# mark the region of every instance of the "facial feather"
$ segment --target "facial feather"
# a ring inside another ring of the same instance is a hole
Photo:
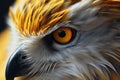
[[[46,1],[48,0],[39,1],[41,0],[36,0],[36,3],[34,0],[28,1],[30,0],[25,0],[24,3],[23,7],[19,9],[19,4],[20,6],[19,2],[15,12],[10,10],[10,12],[12,20],[20,34],[25,36],[27,37],[22,40],[22,44],[24,45],[23,51],[27,54],[28,58],[24,61],[26,61],[32,65],[28,68],[28,69],[32,70],[26,75],[26,80],[59,80],[63,79],[67,76],[68,76],[67,80],[71,80],[71,77],[69,78],[70,75],[73,78],[80,78],[83,80],[92,80],[96,78],[98,79],[109,80],[109,75],[112,69],[115,73],[119,73],[118,68],[120,67],[119,62],[120,64],[120,55],[119,51],[120,45],[119,39],[120,41],[119,35],[120,29],[119,31],[120,23],[120,11],[119,6],[120,8],[120,2],[119,0],[115,1],[111,0],[77,0],[76,2],[69,0],[71,1],[65,0],[61,0],[57,2],[56,0],[51,1],[53,0]],[[70,43],[65,45],[61,45],[56,43],[55,42],[50,45],[46,45],[47,41],[49,38],[48,36],[55,30],[62,26],[66,26],[72,28],[73,28],[77,31],[77,35],[74,41]],[[53,16],[54,16],[54,18],[48,19],[48,15]],[[51,7],[50,3],[54,3],[53,7],[52,5]],[[35,16],[30,16],[35,13]],[[33,6],[33,9],[29,8]],[[48,31],[44,32],[44,29]],[[56,5],[58,6],[56,10]],[[54,14],[51,13],[52,10]],[[38,21],[33,21],[36,19]],[[31,26],[32,24],[36,26]],[[50,5],[50,8],[47,7]],[[44,17],[45,18],[40,18],[40,17]],[[38,13],[36,12],[40,12],[40,14]],[[57,24],[57,28],[55,28],[56,26]],[[29,20],[32,19],[33,17],[33,20]],[[40,25],[45,24],[42,26]],[[43,35],[44,33],[44,36],[40,36]],[[45,16],[43,14],[44,12]],[[46,9],[41,9],[44,8]],[[53,49],[50,48],[52,47]]]

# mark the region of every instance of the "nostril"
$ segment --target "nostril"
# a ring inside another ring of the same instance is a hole
[[[26,55],[21,55],[21,60],[25,60],[27,57]]]
[[[20,63],[27,59],[27,56],[24,54],[20,54],[19,57],[20,55],[19,59],[21,62]]]

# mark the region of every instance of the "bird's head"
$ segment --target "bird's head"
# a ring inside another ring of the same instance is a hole
[[[18,47],[13,53],[9,60],[8,59],[8,64],[6,70],[6,76],[7,80],[12,79],[17,76],[25,76],[26,80],[62,80],[60,79],[68,80],[72,80],[78,77],[84,80],[90,79],[91,80],[96,77],[100,77],[105,80],[109,78],[110,70],[117,71],[116,63],[117,65],[120,61],[120,1],[106,0],[18,0],[13,7],[10,8],[10,13],[9,24],[12,26],[13,34],[18,35],[13,38],[18,40],[12,45],[14,48]]]

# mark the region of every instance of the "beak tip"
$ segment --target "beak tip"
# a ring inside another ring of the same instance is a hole
[[[20,54],[17,53],[16,55],[16,53],[12,55],[9,59],[7,63],[6,70],[6,80],[14,80],[15,75],[16,77],[16,72],[18,72],[18,67],[19,69],[18,64],[18,62],[17,62],[19,59]]]
[[[22,69],[26,68],[26,64],[25,66],[23,60],[27,58],[26,57],[23,53],[23,51],[18,51],[14,53],[13,53],[11,57],[9,59],[7,63],[5,75],[6,76],[6,80],[14,80],[15,77],[20,76],[25,74],[23,70]]]

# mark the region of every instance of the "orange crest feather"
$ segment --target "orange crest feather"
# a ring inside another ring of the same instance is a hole
[[[17,28],[17,29],[22,35],[26,36],[35,35],[33,36],[46,32],[46,30],[47,30],[52,27],[58,23],[62,23],[68,20],[70,18],[67,15],[70,11],[69,7],[68,9],[67,7],[74,3],[78,1],[81,1],[79,0],[74,1],[70,0],[67,1],[63,0],[20,0],[16,1],[15,7],[15,11],[14,12],[14,8],[11,7],[10,10],[9,15],[10,13],[10,18],[12,19],[14,23]]]

